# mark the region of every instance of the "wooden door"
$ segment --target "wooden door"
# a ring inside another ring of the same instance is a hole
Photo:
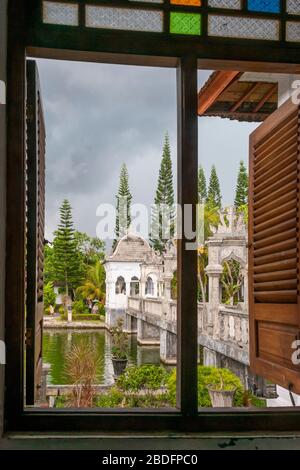
[[[300,350],[299,250],[300,244],[299,230],[300,208],[300,172],[300,117],[299,106],[288,100],[250,135],[249,221],[249,310],[250,332],[250,354],[251,370],[277,384],[300,394],[300,366],[294,353]]]
[[[37,66],[35,61],[27,61],[27,107],[26,111],[27,139],[27,220],[26,273],[26,335],[25,339],[26,351],[26,405],[34,405],[39,398],[39,391],[41,386],[42,370],[42,349],[43,315],[44,308],[43,295],[44,237],[45,207],[45,130],[42,101]]]

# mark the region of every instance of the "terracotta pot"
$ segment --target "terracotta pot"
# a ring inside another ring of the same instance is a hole
[[[218,390],[213,387],[215,386],[208,386],[209,395],[212,403],[212,407],[216,408],[225,407],[232,407],[233,405],[233,400],[236,389],[232,390]]]
[[[113,367],[114,371],[114,375],[117,377],[121,375],[125,370],[127,365],[128,360],[126,359],[112,358]]]

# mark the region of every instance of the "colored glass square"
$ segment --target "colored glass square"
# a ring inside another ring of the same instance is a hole
[[[196,35],[201,35],[201,15],[196,13],[189,13],[171,12],[170,17],[170,32],[175,34]]]
[[[201,6],[201,0],[170,0],[170,3],[173,4],[179,5],[192,6]]]
[[[280,13],[280,0],[248,0],[248,9],[249,11],[253,11],[271,13]]]

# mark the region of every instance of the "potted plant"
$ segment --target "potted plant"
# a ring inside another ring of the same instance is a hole
[[[112,342],[113,346],[112,347],[112,359],[114,371],[115,376],[118,376],[122,374],[126,368],[128,360],[128,334],[123,330],[123,326],[124,322],[123,319],[119,318],[115,327],[111,328]]]
[[[230,383],[224,384],[222,375],[219,370],[219,383],[210,384],[207,387],[211,401],[213,407],[217,408],[222,407],[233,407],[233,401],[236,390],[236,386]]]

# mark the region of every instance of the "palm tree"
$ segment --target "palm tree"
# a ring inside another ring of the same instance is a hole
[[[204,305],[206,301],[206,294],[207,276],[205,271],[208,261],[208,251],[205,245],[205,241],[212,235],[212,228],[217,228],[220,219],[219,212],[219,208],[215,206],[209,201],[204,204],[203,210],[199,212],[200,222],[200,228],[202,228],[203,236],[203,243],[199,244],[197,252],[197,263],[198,281],[201,293],[201,299]]]
[[[198,247],[197,254],[198,252],[197,261],[197,271],[198,281],[201,293],[201,300],[204,305],[206,302],[206,294],[207,276],[205,270],[205,269],[207,265],[208,254],[207,249],[208,248],[203,245],[202,245]]]
[[[92,300],[98,300],[102,303],[104,303],[105,297],[105,271],[103,265],[100,261],[97,261],[95,265],[90,267],[87,273],[87,277],[83,285],[77,288],[77,293],[81,295],[82,297],[91,299]]]

